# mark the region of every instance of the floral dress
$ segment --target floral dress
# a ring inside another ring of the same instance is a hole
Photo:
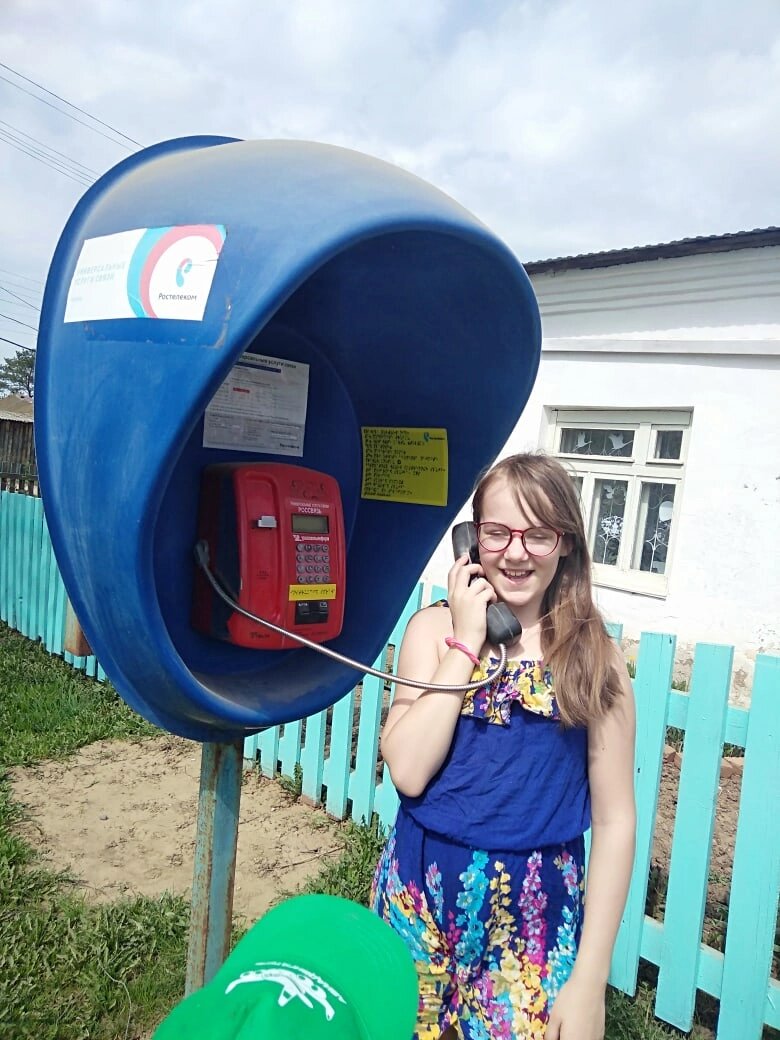
[[[562,728],[550,676],[540,661],[512,661],[490,686],[466,695],[447,760],[420,798],[401,797],[401,807],[374,876],[371,898],[373,909],[405,939],[416,963],[420,987],[417,1039],[436,1040],[451,1025],[467,1040],[543,1038],[551,1005],[572,969],[581,929],[584,876],[584,832],[590,824],[586,731]],[[495,661],[484,660],[473,676],[479,678]]]

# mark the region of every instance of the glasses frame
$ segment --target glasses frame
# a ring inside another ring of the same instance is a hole
[[[557,548],[564,533],[557,529],[543,525],[535,525],[526,529],[512,529],[507,525],[497,522],[481,522],[476,525],[477,539],[482,549],[487,552],[503,552],[510,546],[514,536],[519,535],[525,551],[531,556],[539,558],[544,558],[552,554]],[[524,536],[530,531],[540,529],[554,531],[557,536],[556,542],[548,552],[544,553],[534,552],[528,548]],[[485,526],[501,526],[506,528],[509,533],[508,539],[505,545],[498,549],[486,547],[480,538],[481,529]]]

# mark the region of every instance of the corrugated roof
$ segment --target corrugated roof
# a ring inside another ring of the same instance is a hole
[[[0,399],[0,419],[24,422],[33,422],[33,400],[22,398],[12,395]]]
[[[692,237],[661,244],[631,247],[593,253],[526,262],[522,265],[529,274],[578,269],[590,269],[662,259],[780,245],[780,227],[772,227],[719,235]]]

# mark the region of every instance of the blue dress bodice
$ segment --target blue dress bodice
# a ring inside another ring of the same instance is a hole
[[[587,729],[562,727],[550,673],[540,661],[508,661],[503,673],[487,686],[466,694],[447,758],[422,795],[413,798],[401,794],[402,810],[430,831],[467,846],[499,850],[533,849],[578,838],[590,825],[590,802],[587,771]],[[485,658],[474,671],[473,680],[484,677],[499,661]]]

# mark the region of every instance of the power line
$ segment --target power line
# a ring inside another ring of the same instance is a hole
[[[104,133],[68,112],[49,102],[4,76],[0,75],[0,79],[6,82],[17,89],[74,121],[99,134],[113,143],[132,151],[128,146]]]
[[[35,332],[38,332],[38,328],[6,314],[0,312],[0,318],[4,318],[11,321],[30,329]]]
[[[131,145],[135,145],[136,148],[145,148],[140,143],[140,141],[136,140],[112,126],[108,123],[104,123],[103,120],[99,120],[97,115],[93,115],[92,112],[87,112],[84,108],[80,108],[72,102],[60,97],[58,94],[54,94],[53,90],[48,89],[40,83],[36,83],[34,79],[30,79],[10,67],[0,60],[0,69],[4,69],[8,72],[12,73],[25,81],[25,83],[30,83],[51,97],[61,101],[63,105],[68,105],[72,108],[75,108],[77,112],[81,112],[82,115],[86,115],[88,119],[93,120],[113,133],[118,134],[126,140],[129,140]],[[68,114],[67,111],[62,114]]]
[[[55,157],[47,155],[39,149],[33,149],[24,142],[19,142],[0,127],[0,140],[4,141],[22,153],[79,183],[85,186],[89,186],[93,182],[79,171],[68,167]]]
[[[34,347],[27,346],[1,336],[0,337],[0,342],[5,342],[20,348],[24,350],[35,351]]]
[[[10,296],[14,297],[22,303],[40,313],[40,308],[35,306],[35,305],[21,296],[9,289],[4,285],[0,284],[0,291],[4,292]]]
[[[37,287],[41,288],[44,284],[42,282],[30,276],[26,276],[10,270],[0,268],[0,275],[4,275],[18,280],[32,282]]]
[[[61,97],[4,63],[0,62],[0,67],[41,90],[45,93],[86,116],[90,119],[139,148],[144,147],[140,143],[85,110]],[[21,91],[30,95],[42,103],[46,104],[77,122],[111,140],[107,135],[78,119],[70,113],[66,112],[42,98],[23,88],[6,77],[0,76],[4,80]],[[115,143],[132,151],[127,145],[115,141]]]
[[[68,163],[74,167],[80,167],[80,170],[76,169],[73,172],[81,172],[94,178],[99,176],[98,172],[86,166],[82,163],[55,149],[31,135],[20,129],[15,127],[3,120],[0,120],[0,125],[4,126],[15,134],[27,139],[30,143],[29,147],[39,147],[47,153],[53,153],[53,155],[62,157]],[[19,143],[27,144],[26,140]]]

